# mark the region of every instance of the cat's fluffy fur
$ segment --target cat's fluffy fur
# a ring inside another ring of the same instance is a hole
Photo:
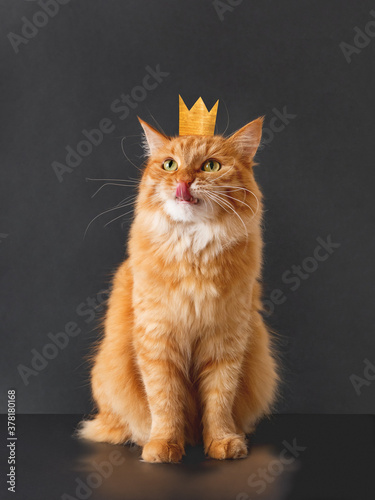
[[[245,434],[251,432],[259,418],[268,413],[275,398],[278,376],[269,333],[261,316],[261,288],[259,283],[262,257],[261,216],[261,194],[253,176],[253,159],[261,138],[262,119],[256,119],[229,138],[194,136],[166,137],[141,120],[149,148],[149,157],[142,177],[128,246],[129,256],[116,273],[105,321],[105,334],[96,353],[92,373],[92,389],[98,412],[93,419],[83,422],[79,432],[83,438],[114,443],[134,442],[143,447],[142,459],[151,462],[177,462],[183,457],[185,444],[198,442],[202,436],[206,454],[215,459],[240,458],[247,454]],[[196,204],[180,203],[175,196],[177,181],[189,183],[191,195],[200,201]],[[201,168],[206,159],[216,159],[222,166],[218,172],[204,172]],[[169,157],[178,162],[178,170],[173,172],[163,171],[162,164]]]

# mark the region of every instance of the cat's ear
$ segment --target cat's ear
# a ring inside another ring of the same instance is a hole
[[[150,156],[158,149],[166,145],[170,140],[168,137],[161,133],[138,117],[138,119],[143,129],[145,138],[144,143],[144,148],[146,156]]]
[[[255,155],[260,144],[262,133],[262,128],[264,117],[260,117],[255,120],[249,123],[233,134],[229,139],[240,154],[242,154],[246,159],[251,160]]]

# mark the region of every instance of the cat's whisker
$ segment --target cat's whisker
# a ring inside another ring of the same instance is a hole
[[[224,196],[241,203],[249,208],[253,214],[254,217],[256,214],[251,206],[246,203],[231,196],[230,196],[224,192],[221,192],[222,196]]]
[[[246,234],[246,240],[248,240],[248,231],[246,225],[241,217],[230,203],[225,200],[224,200],[218,195],[214,195],[215,197],[220,199],[220,201],[226,205],[226,206],[232,210],[234,214],[238,217],[242,224],[245,230]],[[213,195],[213,193],[211,193],[209,194]]]
[[[114,138],[131,138],[136,137],[141,138],[142,136],[142,134],[131,134],[133,135],[129,135],[123,136],[125,135],[117,136],[111,136]]]
[[[228,188],[238,190],[243,189],[242,187],[238,186],[231,186],[215,185],[211,185],[211,183],[209,183],[210,187],[212,187],[212,189],[217,189]]]
[[[140,180],[134,179],[129,177],[128,179],[114,179],[96,178],[88,178],[86,177],[85,181],[93,181],[112,182],[135,182],[140,183]]]
[[[234,191],[242,190],[251,194],[252,195],[253,195],[256,200],[257,205],[255,213],[256,214],[258,213],[260,206],[259,200],[255,193],[249,189],[237,186],[211,186],[211,190],[213,188],[225,188]],[[214,192],[218,192],[220,191],[216,191]]]
[[[233,191],[241,191],[241,192],[243,195],[243,200],[247,199],[246,198],[246,194],[247,195],[245,191],[242,191],[238,189],[239,190],[233,189],[235,190],[230,190],[226,189],[225,191],[216,190],[213,192],[221,194],[227,194],[228,190],[232,195]]]
[[[86,228],[85,232],[84,233],[84,237],[83,237],[84,239],[86,235],[88,230],[94,221],[100,217],[101,216],[114,210],[121,208],[123,208],[124,205],[120,204],[115,206],[110,209],[104,211],[99,214],[92,219]],[[124,201],[131,198],[132,197],[128,197],[123,200]],[[134,196],[133,194],[134,198],[136,198],[135,194]],[[134,203],[134,200],[131,202]]]
[[[116,206],[118,207],[127,206],[122,204],[127,201],[129,205],[130,204],[135,203],[136,199],[137,199],[137,195],[132,195],[134,196],[127,197],[120,201]]]
[[[211,200],[212,199],[207,198],[207,199],[204,198],[202,199],[206,206],[209,206],[210,209],[213,214],[213,204]]]
[[[159,123],[149,110],[150,109],[146,108],[152,118],[156,124],[157,126],[166,137],[167,135]]]
[[[104,183],[99,189],[98,188],[95,192],[91,197],[92,198],[94,198],[104,187],[112,185],[113,186],[118,186],[132,188],[136,187],[133,185],[129,185],[118,183],[112,183],[106,182],[108,183]]]
[[[215,199],[217,198],[212,195],[213,194],[206,193],[208,197],[210,197],[212,201],[216,203],[222,208],[229,214],[231,213],[221,204],[219,200]]]
[[[229,202],[227,202],[221,198],[217,195],[212,199],[218,204],[228,213],[230,214],[223,205],[224,204],[230,209],[231,209],[234,214],[238,217],[243,226],[245,230],[246,236],[246,241],[248,241],[248,231],[246,226],[242,218],[232,206]],[[220,198],[220,202],[219,200],[218,198]],[[210,193],[211,195],[213,194],[211,193]]]
[[[208,202],[209,200],[210,207],[213,214],[214,210],[213,201],[209,199]]]
[[[231,185],[221,185],[217,186],[212,186],[212,188],[220,188],[218,189],[224,188],[240,190],[244,190],[253,193],[250,190],[241,186]]]
[[[132,162],[125,152],[123,144],[126,137],[123,137],[121,141],[121,148],[123,153],[125,157],[135,168],[141,172],[142,172],[142,169],[141,169]]]
[[[118,220],[118,219],[127,215],[133,212],[133,210],[131,210],[127,212],[116,217],[110,221],[105,224],[104,227],[104,228],[108,226],[110,224],[116,220]]]
[[[223,103],[226,110],[227,116],[227,124],[225,129],[222,135],[224,136],[229,126],[229,120],[230,122],[229,116],[229,112],[227,107],[224,101],[222,100]]]

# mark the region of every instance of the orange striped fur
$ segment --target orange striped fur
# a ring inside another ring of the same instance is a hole
[[[149,462],[177,462],[181,460],[185,445],[203,440],[206,454],[215,459],[240,458],[247,454],[245,434],[251,432],[259,419],[269,412],[275,399],[278,377],[270,336],[260,313],[262,246],[261,224],[262,210],[261,194],[253,176],[253,159],[261,138],[262,119],[257,119],[227,139],[221,136],[190,136],[166,137],[141,120],[150,154],[141,180],[128,247],[129,256],[116,273],[105,321],[105,334],[97,351],[92,372],[92,389],[98,412],[91,420],[83,422],[79,432],[82,438],[113,443],[133,442],[143,447],[142,459]],[[195,204],[181,203],[176,199],[176,185],[181,181],[189,183],[191,195],[199,201]],[[209,158],[222,164],[218,172],[203,172],[201,167]],[[175,159],[179,168],[171,173],[162,168],[165,159]]]

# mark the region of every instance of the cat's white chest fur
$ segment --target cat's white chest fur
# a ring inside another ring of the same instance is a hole
[[[159,213],[153,213],[150,218],[148,226],[148,231],[151,235],[153,241],[157,242],[159,247],[165,251],[165,255],[172,260],[176,259],[181,260],[190,255],[193,259],[198,256],[205,261],[222,252],[228,245],[231,239],[221,224],[206,221],[186,223],[181,222],[177,223],[170,223],[164,215]],[[207,250],[207,254],[203,253]]]

